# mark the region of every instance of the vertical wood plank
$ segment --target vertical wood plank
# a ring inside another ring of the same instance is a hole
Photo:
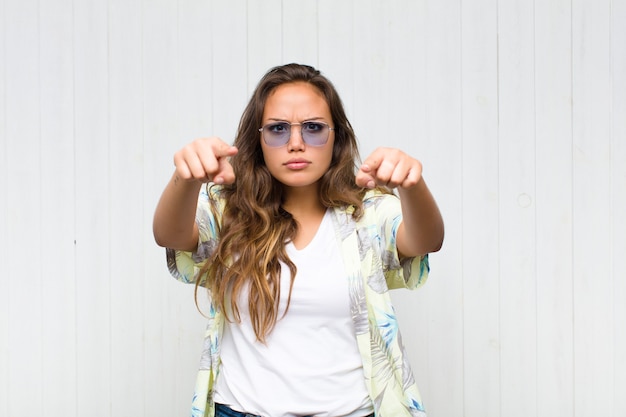
[[[204,0],[185,0],[178,3],[177,88],[178,141],[186,143],[200,136],[210,136],[216,134],[212,117],[215,105],[222,105],[215,101],[212,87],[214,67],[222,65],[241,65],[233,61],[214,58],[214,45],[219,42],[229,44],[233,35],[229,29],[218,36],[210,23],[214,17],[212,3]],[[176,415],[188,415],[191,404],[206,323],[206,319],[198,312],[194,303],[193,294],[194,287],[177,282],[169,275],[165,263],[165,253],[160,248],[158,262],[168,294],[178,321],[174,324],[172,336],[177,340],[176,356],[167,359],[176,361],[175,373],[176,388],[174,409]],[[234,83],[245,86],[245,77],[235,81],[223,80],[224,84]],[[201,306],[206,306],[206,295],[200,291],[198,298]],[[161,170],[170,174],[170,166],[162,166]],[[235,37],[246,36],[243,31]],[[225,136],[225,140],[233,139]]]
[[[614,361],[613,412],[614,416],[626,415],[626,404],[623,400],[623,394],[626,390],[626,332],[625,328],[626,318],[626,282],[623,278],[626,272],[626,215],[626,151],[626,84],[626,53],[623,47],[626,43],[626,11],[626,1],[619,2],[615,1],[611,3],[610,38],[611,108],[610,106],[611,163],[611,273],[614,290],[613,295],[613,304],[614,308],[613,327],[614,340],[613,349]]]
[[[499,244],[498,238],[499,226],[498,194],[499,176],[498,168],[499,150],[497,126],[498,122],[497,69],[497,7],[495,1],[486,0],[461,4],[463,124],[463,157],[462,161],[463,191],[463,223],[464,341],[465,414],[489,417],[499,416],[500,384],[500,355],[501,343],[499,329],[500,325]]]
[[[141,1],[110,0],[108,6],[108,43],[109,144],[108,168],[109,172],[110,235],[110,270],[111,382],[111,415],[144,415],[145,399],[144,387],[145,373],[144,368],[151,365],[144,363],[144,295],[150,293],[143,286],[143,263],[135,261],[143,257],[145,241],[143,218],[143,146],[142,44]]]
[[[77,371],[76,354],[76,276],[74,270],[75,211],[73,201],[75,185],[74,144],[74,99],[73,25],[72,2],[68,0],[60,0],[53,2],[39,2],[40,37],[40,74],[41,172],[41,254],[40,261],[46,272],[42,281],[43,301],[42,329],[44,366],[41,371],[44,408],[58,415],[75,416],[77,399],[76,375]]]
[[[385,136],[377,139],[378,144],[398,148],[416,157],[424,156],[420,150],[425,141],[418,135],[419,129],[425,125],[425,102],[418,97],[419,88],[423,88],[425,76],[425,39],[420,34],[420,27],[425,27],[425,20],[423,16],[418,14],[418,10],[414,8],[420,3],[398,2],[385,3],[384,14],[378,17],[383,21],[382,32],[384,39],[384,74],[380,82],[383,86],[383,99],[387,106],[373,106],[380,117],[387,122]]]
[[[498,2],[498,62],[499,168],[499,196],[500,218],[499,244],[500,258],[500,333],[501,345],[500,396],[500,415],[510,417],[527,417],[536,415],[537,409],[536,390],[536,297],[535,264],[535,155],[534,58],[534,9],[532,3],[521,1]]]
[[[461,46],[461,3],[455,0],[442,1],[425,1],[418,13],[424,13],[417,26],[423,25],[423,34],[416,35],[425,37],[425,51],[418,54],[418,59],[423,60],[424,72],[422,81],[418,80],[415,100],[420,101],[424,114],[422,120],[423,125],[414,125],[411,117],[403,123],[405,130],[414,132],[416,147],[415,156],[422,160],[424,167],[423,175],[437,200],[445,222],[446,234],[444,245],[441,251],[430,256],[431,272],[429,281],[417,294],[408,296],[415,297],[414,303],[426,304],[427,308],[428,325],[426,342],[428,351],[427,362],[428,381],[420,386],[427,411],[432,416],[462,416],[464,403],[463,371],[464,367],[463,292],[462,186],[463,182],[462,123]],[[425,342],[416,338],[415,346]],[[414,76],[420,77],[420,71],[416,71]]]
[[[261,2],[252,0],[247,2],[246,12],[247,16],[247,96],[249,97],[261,78],[270,68],[284,63],[282,58],[283,54],[282,37],[283,29],[282,8],[282,0],[268,0]]]
[[[381,22],[381,32],[384,44],[382,49],[384,64],[382,78],[375,82],[382,87],[382,102],[368,102],[371,111],[375,113],[375,120],[385,124],[384,136],[373,138],[375,142],[370,144],[372,148],[381,147],[391,147],[399,149],[422,161],[423,165],[429,168],[428,139],[424,133],[426,121],[426,104],[423,93],[426,80],[426,38],[424,34],[427,18],[423,9],[424,2],[379,2],[384,6],[383,13],[377,17]],[[432,387],[430,383],[430,325],[432,318],[427,301],[430,287],[425,287],[415,292],[399,290],[391,292],[398,317],[398,321],[413,372],[427,412],[431,411],[431,401]]]
[[[173,171],[173,155],[189,138],[178,138],[177,101],[177,92],[176,88],[178,31],[177,22],[178,9],[176,3],[165,0],[142,2],[142,46],[143,112],[143,137],[146,144],[144,148],[144,221],[145,231],[151,236],[150,225],[157,201]],[[163,250],[151,241],[145,249],[145,266],[144,287],[147,293],[144,299],[144,332],[145,338],[144,365],[145,379],[144,384],[145,400],[144,415],[181,415],[188,412],[191,399],[191,385],[187,387],[186,410],[182,405],[177,409],[177,398],[179,386],[176,379],[178,342],[175,337],[180,321],[174,310],[183,290],[168,274]]]
[[[332,0],[319,0],[317,9],[318,17],[318,69],[331,80],[340,95],[347,115],[350,121],[354,103],[354,86],[352,82],[354,71],[354,66],[351,53],[354,44],[353,33],[353,22],[354,6],[353,1],[344,0],[339,2]]]
[[[109,152],[110,128],[108,87],[109,83],[108,38],[108,2],[74,2],[74,95],[75,167],[75,214],[76,233],[75,261],[76,287],[77,415],[109,416],[111,412],[111,361],[110,230],[110,187]]]
[[[211,3],[204,0],[181,0],[178,5],[178,36],[177,71],[178,97],[179,141],[186,143],[198,137],[210,136],[212,132],[212,105],[211,76],[213,60],[213,44],[211,28]],[[230,37],[230,33],[228,32],[215,40],[222,39],[226,36]]]
[[[246,0],[235,0],[228,2],[214,1],[212,8],[213,70],[212,74],[213,124],[214,133],[221,137],[228,142],[233,141],[240,118],[248,99],[247,82],[247,49],[246,45],[247,35],[246,23],[247,19]],[[227,33],[228,37],[223,36]]]
[[[385,46],[385,8],[381,1],[375,0],[358,1],[358,7],[355,3],[352,23],[354,32],[353,37],[353,48],[350,55],[345,58],[352,60],[354,69],[353,78],[354,103],[351,122],[357,134],[360,144],[361,156],[366,158],[386,136],[387,121],[381,113],[381,108],[384,104]]]
[[[5,45],[7,28],[5,0],[0,0],[0,122],[0,190],[8,189],[10,174],[8,164],[8,156],[9,148],[6,125],[7,96],[5,87],[7,83],[7,57]],[[0,415],[9,416],[9,328],[10,324],[9,309],[9,276],[3,276],[0,280]],[[9,204],[6,192],[0,192],[0,265],[9,265],[8,253],[11,243],[7,238],[9,221]]]
[[[611,235],[610,210],[610,108],[611,100],[610,67],[610,0],[593,2],[577,1],[572,2],[573,42],[572,80],[573,96],[573,215],[574,227],[573,231],[574,329],[574,369],[575,411],[582,416],[614,416],[612,407],[614,370],[613,361],[613,289],[611,275],[610,240],[606,238]]]
[[[10,176],[8,161],[8,153],[9,149],[6,125],[7,93],[5,87],[8,83],[7,76],[6,31],[7,33],[6,9],[5,0],[0,0],[0,123],[0,190],[7,190]],[[0,415],[9,416],[9,338],[10,318],[9,301],[10,297],[9,290],[10,279],[7,275],[0,277]],[[9,205],[6,192],[0,192],[0,265],[8,265],[10,256],[7,254],[13,243],[8,240]]]
[[[571,68],[571,3],[565,1],[535,2],[535,49],[536,155],[536,234],[537,336],[537,408],[539,417],[570,417],[574,415],[573,366],[573,337],[572,234],[572,163]]]
[[[313,2],[308,0],[291,0],[282,2],[282,15],[283,23],[282,44],[283,54],[282,59],[283,63],[295,62],[310,65],[317,67],[319,59],[318,32],[318,1]]]
[[[7,105],[5,109],[6,167],[12,178],[4,191],[8,205],[6,234],[2,237],[10,242],[9,255],[3,274],[10,280],[8,302],[8,415],[15,416],[22,414],[24,405],[29,404],[29,412],[36,415],[42,413],[44,409],[41,379],[41,371],[43,367],[42,314],[42,292],[41,287],[44,271],[37,260],[45,248],[40,247],[41,231],[40,216],[41,196],[40,111],[39,67],[40,63],[38,1],[24,1],[5,4],[5,14],[5,94]]]

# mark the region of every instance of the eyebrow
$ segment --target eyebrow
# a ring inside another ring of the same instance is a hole
[[[320,121],[318,120],[324,121],[324,117],[318,116],[316,117],[307,118],[297,123],[303,123],[311,121]],[[291,123],[286,120],[287,119],[275,118],[268,118],[268,121],[285,122]]]

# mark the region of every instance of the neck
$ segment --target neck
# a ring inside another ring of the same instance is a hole
[[[290,213],[297,219],[301,217],[308,217],[312,215],[319,215],[324,213],[326,209],[322,204],[319,197],[318,187],[312,188],[286,188],[283,208]]]

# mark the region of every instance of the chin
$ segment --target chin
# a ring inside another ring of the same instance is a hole
[[[277,178],[278,181],[286,187],[293,188],[317,188],[319,185],[319,179],[315,180],[301,180],[287,179],[283,179]]]

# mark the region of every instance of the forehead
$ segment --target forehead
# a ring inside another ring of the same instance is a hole
[[[276,111],[285,111],[290,109],[299,110],[304,110],[308,109],[327,112],[329,111],[329,107],[325,97],[319,89],[310,83],[304,82],[293,82],[280,85],[273,90],[269,95],[266,100],[264,113]]]

